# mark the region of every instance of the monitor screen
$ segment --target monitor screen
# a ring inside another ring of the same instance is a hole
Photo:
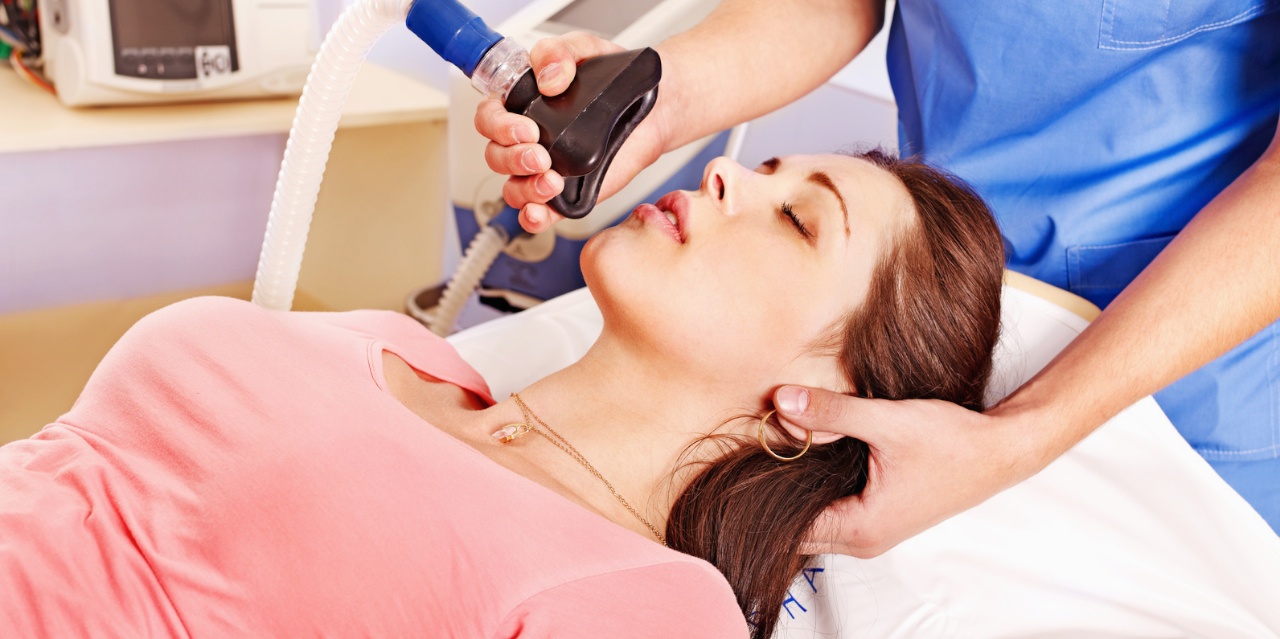
[[[125,76],[160,79],[195,79],[230,73],[239,69],[231,0],[109,0],[116,74]]]

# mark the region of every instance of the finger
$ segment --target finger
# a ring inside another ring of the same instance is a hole
[[[892,549],[895,544],[887,537],[880,525],[880,520],[868,505],[865,495],[856,495],[835,501],[823,511],[810,527],[802,544],[802,551],[808,554],[835,553],[848,555],[864,559],[874,558]]]
[[[544,204],[531,203],[524,206],[521,211],[520,221],[523,228],[530,233],[540,233],[550,228],[563,217]]]
[[[515,176],[527,176],[543,173],[551,169],[551,161],[548,151],[537,143],[519,144],[512,146],[504,146],[495,142],[490,142],[486,147],[484,155],[487,164],[491,170],[501,174]]]
[[[622,50],[619,45],[586,32],[571,32],[562,36],[541,40],[534,45],[530,52],[531,66],[535,72],[540,92],[549,96],[559,95],[568,87],[576,73],[577,64],[585,59]]]
[[[538,141],[538,127],[533,120],[524,116],[508,112],[497,99],[487,99],[482,101],[477,108],[474,120],[474,126],[481,135],[501,145],[508,146],[523,143],[533,143]]]
[[[785,425],[815,432],[837,433],[857,438],[872,444],[879,439],[883,430],[881,401],[854,397],[821,389],[796,386],[783,386],[775,391],[774,402],[780,419]]]
[[[503,187],[503,196],[507,203],[514,207],[521,207],[530,203],[544,204],[563,190],[563,179],[554,170],[533,176],[509,178]]]
[[[858,545],[856,541],[866,522],[866,512],[861,495],[855,495],[835,501],[820,513],[806,531],[801,548],[804,554],[823,554],[830,553],[849,554]]]

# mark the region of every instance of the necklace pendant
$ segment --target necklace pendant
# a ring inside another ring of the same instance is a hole
[[[524,423],[514,423],[506,426],[493,433],[492,436],[498,439],[503,445],[511,442],[518,438],[530,430],[529,426]]]

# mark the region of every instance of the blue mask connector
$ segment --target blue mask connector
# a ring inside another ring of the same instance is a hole
[[[501,35],[489,28],[481,18],[459,3],[453,0],[417,0],[408,11],[406,22],[408,28],[448,62],[460,69],[470,78],[484,55],[496,44],[503,39]]]

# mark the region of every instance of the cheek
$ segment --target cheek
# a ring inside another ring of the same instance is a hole
[[[838,311],[829,273],[823,271],[814,260],[800,252],[778,247],[776,238],[765,242],[745,242],[701,255],[690,271],[689,283],[691,302],[699,305],[700,312],[694,317],[707,343],[732,358],[740,356],[763,362],[792,356],[795,350],[808,344],[835,319]]]
[[[699,369],[721,376],[755,376],[766,374],[808,346],[836,318],[839,294],[832,290],[831,275],[798,251],[778,246],[776,238],[745,237],[698,247],[697,251],[669,252],[645,244],[642,237],[603,233],[589,241],[582,254],[583,273],[609,329]]]
[[[671,283],[670,255],[646,244],[645,238],[613,229],[607,229],[589,240],[583,250],[580,261],[584,277],[608,325],[618,329],[628,324],[650,323],[656,318],[662,318],[664,310],[681,304],[674,298],[683,292]]]

